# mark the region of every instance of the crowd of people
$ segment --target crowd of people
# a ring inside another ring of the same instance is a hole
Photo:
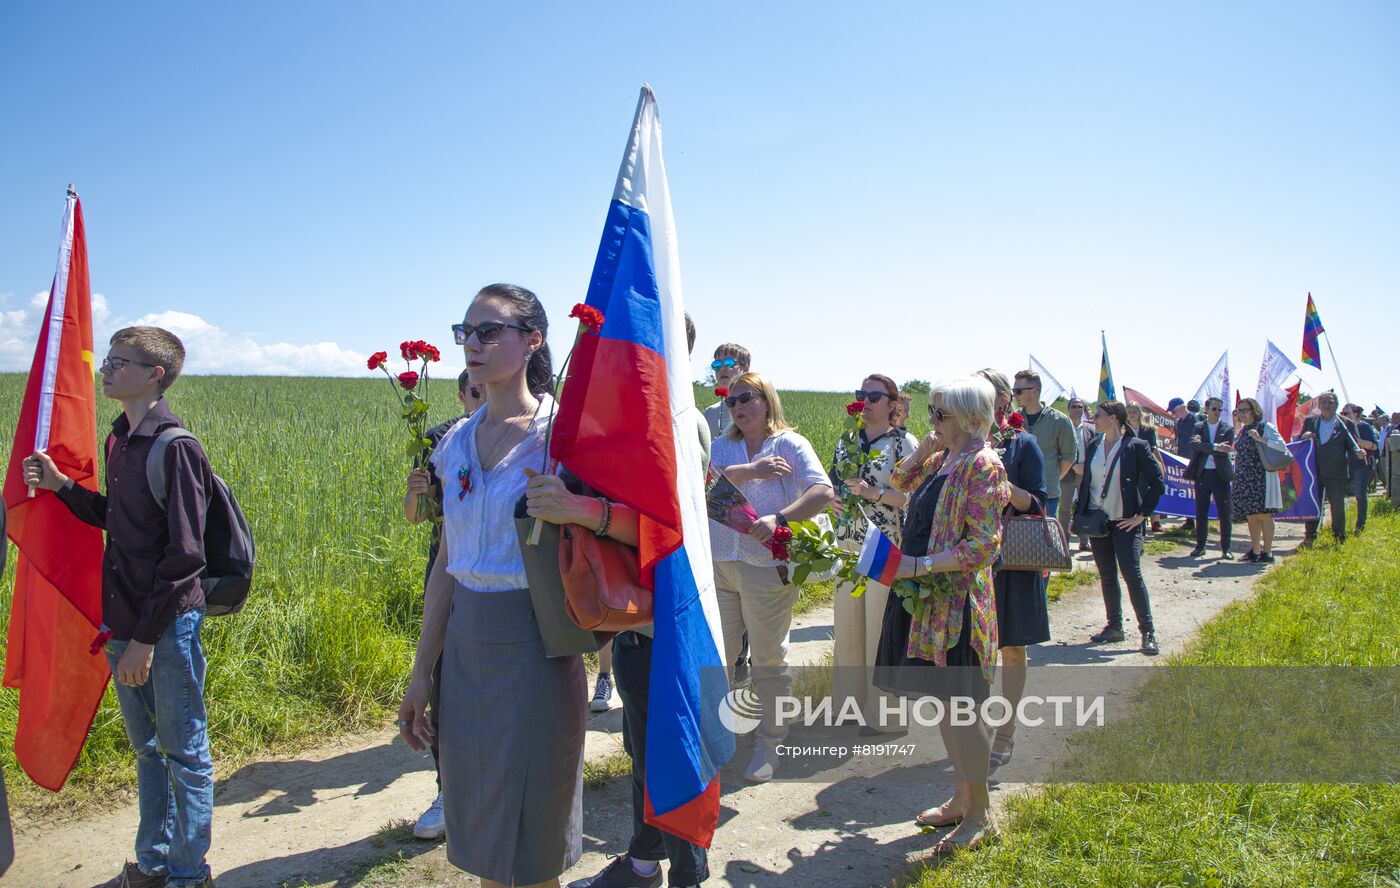
[[[1044,402],[1038,374],[985,369],[933,385],[925,404],[931,429],[920,441],[905,429],[914,400],[881,372],[858,378],[861,430],[824,460],[787,419],[772,377],[754,370],[749,350],[729,342],[715,350],[713,366],[721,397],[696,420],[707,472],[721,473],[742,492],[759,517],[745,534],[713,520],[708,529],[725,658],[732,686],[751,684],[764,709],[744,779],[764,784],[783,766],[778,750],[788,731],[773,702],[792,688],[788,641],[799,587],[770,544],[785,525],[814,518],[854,496],[868,521],[837,523],[836,545],[853,555],[872,526],[900,552],[893,577],[936,588],[926,606],[907,607],[891,586],[871,581],[861,596],[838,584],[834,610],[834,696],[855,700],[867,735],[904,729],[876,716],[885,697],[987,698],[1000,663],[1003,695],[1015,706],[1025,691],[1030,647],[1051,640],[1045,572],[1000,567],[1002,529],[1009,516],[1039,515],[1058,522],[1098,566],[1106,622],[1088,643],[1124,642],[1121,583],[1127,585],[1143,655],[1160,652],[1141,555],[1165,488],[1164,437],[1138,406],[1070,398],[1067,414]],[[706,849],[647,823],[644,777],[652,637],[647,627],[614,636],[590,697],[582,656],[546,656],[514,524],[519,512],[551,524],[579,526],[628,546],[638,545],[639,515],[623,504],[588,494],[566,474],[541,473],[555,392],[546,313],[536,294],[516,285],[493,284],[476,293],[454,333],[468,365],[458,381],[462,415],[431,430],[432,456],[405,479],[404,518],[423,522],[425,497],[440,504],[429,545],[422,628],[397,725],[410,748],[433,751],[439,793],[414,828],[421,838],[446,836],[448,859],[489,886],[555,886],[582,853],[582,782],[587,711],[611,706],[615,679],[627,753],[632,757],[633,829],[626,853],[570,888],[659,887],[668,860],[670,886],[699,885],[709,877]],[[200,528],[213,476],[199,441],[181,438],[166,450],[169,499],[157,505],[143,479],[146,456],[160,431],[181,424],[163,398],[184,364],[184,346],[168,331],[139,326],[115,333],[101,366],[104,393],[125,408],[113,426],[105,495],[74,485],[43,452],[26,460],[26,483],[55,492],[76,515],[109,531],[104,570],[105,647],[137,762],[140,816],[135,860],[126,864],[112,886],[208,886],[214,782],[204,713]],[[1171,401],[1173,444],[1196,490],[1195,557],[1204,555],[1213,501],[1223,557],[1232,557],[1231,524],[1248,524],[1250,561],[1273,562],[1273,515],[1282,509],[1279,479],[1265,464],[1265,450],[1284,441],[1257,401],[1244,397],[1227,420],[1220,399]],[[1319,484],[1337,541],[1346,539],[1345,498],[1357,497],[1359,533],[1378,470],[1394,498],[1400,471],[1400,412],[1377,421],[1325,392],[1299,436],[1316,441]],[[949,829],[934,850],[973,849],[997,834],[989,803],[988,774],[1013,758],[1016,726],[953,725],[939,725],[957,780],[951,798],[914,815],[919,826]]]

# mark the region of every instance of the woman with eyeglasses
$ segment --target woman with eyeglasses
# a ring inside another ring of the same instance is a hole
[[[1273,563],[1274,514],[1282,509],[1282,487],[1279,473],[1266,470],[1259,452],[1260,445],[1282,450],[1286,445],[1277,429],[1264,419],[1262,406],[1254,398],[1242,398],[1235,407],[1234,418],[1240,429],[1235,438],[1235,473],[1231,494],[1232,520],[1246,522],[1250,538],[1250,551],[1243,556],[1245,562]]]
[[[1046,575],[1038,570],[998,570],[994,574],[994,582],[999,651],[1002,663],[1002,694],[1014,709],[1024,696],[1028,669],[1028,646],[1050,641]],[[1010,424],[1009,409],[1013,399],[1011,382],[998,370],[987,367],[976,374],[992,385],[995,392],[994,421],[990,434],[1007,474],[1010,498],[1003,516],[1045,514],[1046,489],[1044,482],[1043,456],[1035,436]],[[1014,718],[995,730],[989,762],[996,768],[1008,764],[1013,754],[1016,723]]]
[[[725,402],[733,421],[727,432],[712,443],[711,466],[737,486],[759,517],[745,536],[712,519],[709,524],[717,595],[728,664],[733,664],[748,632],[753,683],[765,713],[756,733],[756,745],[744,777],[753,783],[770,781],[778,764],[777,749],[788,731],[776,714],[776,697],[790,694],[792,683],[787,660],[790,624],[800,589],[790,581],[787,565],[774,557],[770,545],[777,527],[816,516],[832,502],[832,486],[811,444],[786,422],[777,391],[765,376],[750,372],[735,379]]]
[[[454,332],[463,348],[471,380],[486,391],[485,405],[446,433],[430,459],[444,486],[442,543],[427,585],[421,633],[410,682],[397,718],[401,737],[418,752],[430,744],[434,731],[426,715],[433,665],[441,655],[440,763],[448,858],[456,867],[479,877],[483,886],[558,886],[558,877],[581,857],[581,810],[586,678],[581,656],[545,657],[514,526],[515,503],[525,496],[529,515],[551,522],[583,524],[631,546],[637,543],[637,515],[624,507],[569,493],[557,476],[535,474],[544,461],[548,418],[553,406],[547,316],[536,295],[509,283],[482,288]]]
[[[856,400],[864,404],[858,450],[869,460],[853,470],[844,437],[837,441],[829,478],[836,492],[853,494],[862,500],[860,514],[839,517],[834,528],[838,546],[847,552],[858,553],[865,538],[867,520],[899,546],[908,496],[890,486],[890,476],[895,466],[915,451],[917,440],[899,426],[906,417],[895,382],[888,376],[872,373],[855,393]],[[879,693],[870,680],[889,588],[871,580],[860,598],[852,597],[853,584],[837,585],[834,598],[833,693],[837,712],[848,699],[855,698],[863,715],[862,735],[879,734]]]
[[[1091,549],[1098,569],[1107,618],[1105,627],[1089,639],[1095,643],[1123,642],[1120,573],[1128,586],[1129,596],[1141,635],[1141,653],[1153,657],[1160,652],[1154,629],[1149,596],[1141,567],[1145,520],[1152,514],[1165,489],[1162,470],[1145,442],[1135,436],[1128,424],[1126,407],[1119,401],[1108,401],[1098,406],[1093,420],[1098,436],[1090,444],[1086,457],[1087,470],[1081,482],[1077,500],[1077,515],[1086,516],[1101,509],[1106,520],[1104,535],[1091,537]]]
[[[891,476],[895,487],[910,494],[897,579],[913,579],[915,584],[897,584],[886,605],[875,670],[876,687],[911,699],[934,697],[946,702],[968,700],[979,706],[988,698],[997,660],[997,631],[993,569],[1001,542],[1001,514],[1012,496],[1002,461],[987,439],[994,420],[995,389],[982,377],[965,377],[934,385],[928,407],[933,430]],[[952,762],[956,783],[952,799],[915,817],[920,827],[957,827],[935,846],[934,854],[976,848],[998,833],[989,806],[989,737],[980,721],[958,726],[943,718],[938,726]],[[928,597],[902,597],[901,591],[929,590]]]

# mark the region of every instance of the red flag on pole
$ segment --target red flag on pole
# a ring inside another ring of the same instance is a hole
[[[2,494],[9,517],[8,535],[18,549],[3,679],[4,686],[20,690],[14,752],[33,782],[55,792],[61,790],[80,753],[110,675],[105,658],[93,646],[102,622],[101,571],[104,544],[100,530],[77,519],[51,491],[30,491],[23,479],[23,460],[36,450],[45,450],[62,472],[92,490],[97,488],[96,404],[90,288],[83,219],[78,196],[70,187],[62,227],[58,263],[23,400]]]
[[[1276,425],[1281,435],[1285,441],[1291,441],[1298,410],[1301,382],[1285,389],[1286,401],[1276,410]]]

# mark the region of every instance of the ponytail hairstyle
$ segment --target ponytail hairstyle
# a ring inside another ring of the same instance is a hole
[[[526,373],[527,388],[533,395],[554,394],[553,387],[552,359],[548,344],[548,318],[542,303],[532,291],[513,284],[497,283],[482,288],[474,298],[491,298],[507,304],[511,315],[522,326],[539,331],[542,337],[542,344],[530,357]]]
[[[1099,410],[1112,416],[1121,430],[1129,432],[1131,428],[1128,423],[1126,406],[1122,402],[1115,400],[1108,400],[1098,406]]]

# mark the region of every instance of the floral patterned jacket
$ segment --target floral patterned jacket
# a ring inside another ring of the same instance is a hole
[[[961,570],[939,576],[948,578],[949,584],[939,584],[946,592],[933,598],[930,609],[913,619],[906,653],[907,657],[931,660],[939,666],[947,666],[947,651],[957,643],[962,630],[964,602],[970,600],[973,623],[970,638],[988,682],[994,677],[998,646],[993,569],[1001,541],[1001,514],[1010,499],[1010,488],[1001,458],[989,445],[977,451],[953,457],[958,462],[950,469],[933,520],[928,553],[951,551]],[[948,454],[942,452],[920,466],[904,460],[891,475],[892,486],[912,494],[929,477],[939,471]]]

